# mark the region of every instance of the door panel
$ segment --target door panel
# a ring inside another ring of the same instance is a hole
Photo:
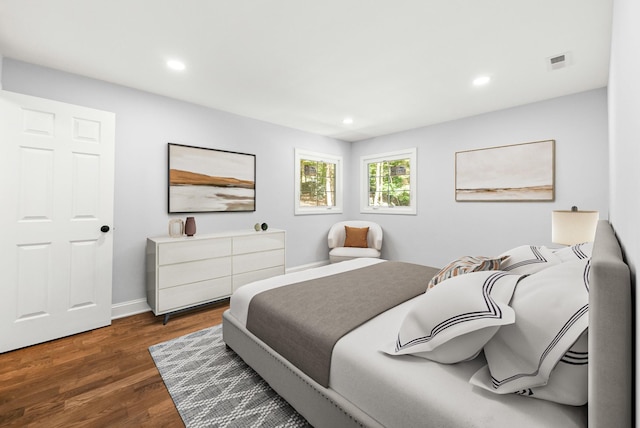
[[[0,225],[3,229],[0,245],[0,274],[3,280],[0,289],[0,353],[110,324],[111,312],[113,225],[113,187],[115,114],[0,90],[0,189],[4,205],[0,213]],[[110,225],[111,231],[104,233],[99,230],[102,225]]]

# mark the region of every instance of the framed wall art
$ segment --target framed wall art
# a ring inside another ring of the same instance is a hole
[[[168,213],[222,212],[232,212],[255,211],[255,197],[256,155],[169,143],[168,148]]]
[[[456,201],[553,201],[555,196],[555,140],[541,141],[496,147],[456,152],[455,157],[455,193]]]

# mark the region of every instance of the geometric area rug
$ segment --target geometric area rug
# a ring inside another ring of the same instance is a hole
[[[296,427],[310,427],[307,421],[292,408],[287,402],[271,389],[269,385],[234,352],[226,347],[222,339],[222,325],[218,325],[149,347],[149,351],[184,423],[187,428],[213,427],[222,428],[275,427],[291,428]]]

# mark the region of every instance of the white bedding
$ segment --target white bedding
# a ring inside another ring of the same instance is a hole
[[[445,365],[412,356],[391,356],[378,351],[395,340],[400,323],[413,303],[413,299],[378,316],[349,333],[337,342],[332,357],[330,380],[330,387],[384,425],[390,427],[422,427],[428,419],[429,426],[456,427],[587,427],[587,415],[584,407],[574,407],[513,395],[499,396],[470,385],[468,380],[485,362],[482,356],[468,362],[451,365]],[[252,296],[268,289],[382,262],[378,259],[358,259],[260,281],[241,287],[231,298],[230,314],[245,326],[248,308]]]

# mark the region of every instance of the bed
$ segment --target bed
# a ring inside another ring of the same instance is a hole
[[[415,268],[414,276],[434,276],[428,291],[409,298],[416,291],[411,290],[400,296],[385,296],[386,290],[409,280],[392,273],[369,293],[357,288],[353,295],[383,294],[382,300],[400,299],[400,303],[393,302],[390,309],[379,308],[366,316],[368,320],[358,320],[330,344],[331,353],[315,346],[331,334],[321,333],[321,340],[300,333],[311,327],[297,321],[286,327],[279,314],[290,308],[339,308],[330,318],[342,318],[343,311],[338,300],[331,300],[336,280],[361,272],[373,271],[366,282],[391,270],[396,263],[377,259],[362,259],[330,265],[256,282],[241,288],[232,296],[230,308],[223,316],[223,335],[225,343],[232,349],[315,427],[541,427],[632,427],[632,309],[630,273],[613,230],[607,221],[599,221],[594,243],[590,246],[568,248],[559,253],[544,247],[520,246],[492,259],[493,267],[458,275],[451,274],[458,269]],[[566,278],[569,268],[576,288],[571,293],[571,308],[572,317],[553,342],[555,347],[546,347],[536,369],[525,376],[511,376],[500,371],[509,369],[509,351],[501,347],[517,342],[530,310],[537,317],[530,328],[546,334],[540,325],[553,322],[522,303],[526,292],[542,293],[549,278]],[[435,339],[467,322],[451,323],[448,313],[433,316],[448,317],[446,327],[436,331],[441,335],[421,333],[424,312],[438,313],[438,307],[449,307],[433,303],[435,297],[449,298],[467,287],[492,303],[489,317],[485,310],[474,330],[461,332],[434,345]],[[523,387],[516,392],[509,390],[535,376],[547,377],[546,386]],[[571,392],[565,391],[565,377],[556,374],[560,366],[572,368]],[[514,255],[519,251],[534,252],[536,263],[524,263]],[[312,282],[327,292],[305,297]],[[354,304],[365,312],[380,302],[366,300],[366,304]],[[295,302],[282,302],[284,294],[295,296]],[[436,305],[427,311],[421,309],[425,303]],[[312,305],[302,299],[312,298]]]

